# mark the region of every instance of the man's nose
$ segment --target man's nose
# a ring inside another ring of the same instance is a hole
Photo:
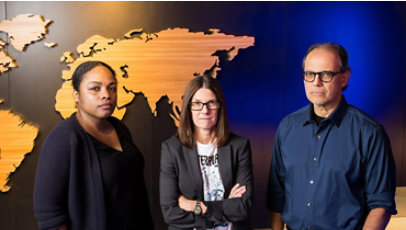
[[[322,85],[323,82],[322,82],[320,78],[320,74],[316,74],[315,77],[314,81],[313,82],[314,85]]]

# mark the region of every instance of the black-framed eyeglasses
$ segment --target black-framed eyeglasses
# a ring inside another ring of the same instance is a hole
[[[204,103],[202,102],[191,102],[189,103],[192,111],[199,111],[203,110],[203,108],[206,104],[207,109],[211,110],[215,110],[220,108],[220,101],[212,100]]]
[[[303,71],[301,74],[303,78],[304,81],[309,82],[313,82],[318,74],[320,80],[323,82],[329,82],[337,75],[343,73],[342,71],[337,72],[327,71],[316,72],[310,71]]]

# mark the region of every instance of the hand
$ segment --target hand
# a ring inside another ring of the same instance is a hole
[[[196,201],[194,200],[190,200],[186,198],[182,195],[180,195],[178,199],[178,205],[182,210],[190,212],[194,212],[195,207],[196,203]],[[200,202],[200,205],[202,209],[202,214],[205,214],[207,210],[207,208],[203,202]]]
[[[368,214],[363,227],[362,229],[365,230],[372,230],[385,229],[387,225],[390,220],[391,216],[390,212],[384,208],[380,207],[378,207],[370,210],[369,214]]]
[[[285,226],[283,225],[285,225],[283,221],[281,219],[282,214],[280,213],[274,212],[270,212],[271,228],[273,230],[283,230]]]
[[[193,212],[195,207],[196,202],[192,200],[190,200],[186,198],[182,195],[180,195],[178,199],[178,206],[185,211]]]
[[[240,186],[240,184],[238,183],[236,184],[235,184],[233,188],[232,188],[230,193],[228,199],[234,198],[238,198],[242,197],[242,196],[246,191],[246,186]]]

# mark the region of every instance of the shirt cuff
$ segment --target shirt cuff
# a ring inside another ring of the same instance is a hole
[[[384,192],[386,193],[372,194],[367,194],[366,201],[367,199],[367,205],[369,210],[380,207],[384,208],[390,212],[393,215],[397,214],[396,205],[394,199],[395,194],[391,192]]]
[[[204,204],[206,205],[207,209],[206,213],[202,216],[210,217],[214,217],[214,219],[219,220],[221,220],[223,215],[222,201],[205,201]]]

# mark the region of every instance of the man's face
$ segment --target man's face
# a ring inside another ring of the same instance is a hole
[[[306,95],[309,101],[313,103],[316,109],[322,107],[328,110],[334,110],[338,105],[341,99],[342,92],[342,88],[347,84],[349,73],[347,70],[345,73],[340,73],[334,76],[330,82],[322,82],[318,75],[313,82],[308,82],[304,81]],[[304,71],[322,72],[323,71],[339,72],[341,64],[338,54],[334,51],[323,48],[317,48],[309,53],[305,60]]]

